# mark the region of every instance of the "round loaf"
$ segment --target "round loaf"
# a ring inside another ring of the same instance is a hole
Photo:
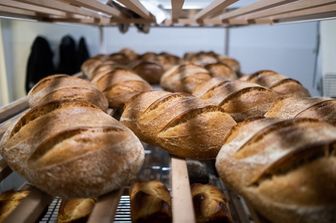
[[[27,197],[29,195],[30,191],[26,190],[18,191],[9,190],[11,191],[2,192],[0,195],[0,202],[1,206],[0,211],[0,222],[6,222],[6,220],[11,214],[19,205],[23,199]]]
[[[233,58],[232,58],[225,56],[220,56],[219,58],[219,62],[223,63],[230,67],[236,74],[239,74],[241,69],[239,61]]]
[[[163,67],[164,71],[166,71],[176,65],[180,64],[181,60],[178,56],[174,55],[165,52],[158,54],[158,61]]]
[[[96,202],[96,200],[92,198],[80,198],[76,199],[62,200],[62,201],[57,218],[57,223],[62,223],[81,222],[87,222],[88,218],[92,211]]]
[[[211,159],[216,157],[219,149],[223,143],[223,138],[236,123],[231,116],[226,113],[218,106],[212,105],[192,96],[179,93],[172,93],[161,91],[152,91],[137,95],[130,100],[126,105],[124,111],[120,120],[127,126],[134,131],[137,136],[145,142],[158,145],[172,154],[183,158],[204,159]]]
[[[215,63],[213,64],[209,64],[205,66],[205,70],[206,68],[210,73],[212,77],[217,77],[224,78],[228,80],[233,80],[237,79],[237,74],[227,65],[223,63]]]
[[[12,127],[7,130],[2,139],[0,150],[1,154],[11,168],[21,174],[31,183],[40,189],[54,196],[69,197],[95,197],[116,189],[129,183],[141,168],[144,158],[144,150],[139,140],[130,130],[92,104],[81,101],[64,101],[60,102],[53,102],[40,106],[35,107],[26,112]]]
[[[163,67],[159,64],[154,62],[144,61],[143,61],[134,66],[132,70],[141,77],[149,83],[152,84],[159,84],[160,82],[161,76],[163,75],[164,71]]]
[[[33,107],[41,104],[45,104],[50,102],[62,100],[74,100],[87,101],[91,103],[96,105],[104,111],[106,111],[108,107],[108,102],[106,98],[93,84],[86,80],[75,77],[68,76],[68,75],[59,74],[57,75],[52,75],[42,79],[29,91],[28,95],[28,99],[30,107]]]
[[[82,64],[81,69],[84,74],[89,78],[87,79],[92,79],[92,73],[96,68],[98,66],[108,59],[108,56],[106,55],[98,55],[100,56],[93,57],[87,60]]]
[[[276,223],[294,222],[309,223],[318,222],[327,223],[336,221],[336,195],[335,191],[336,179],[336,158],[335,154],[336,134],[336,128],[327,123],[312,119],[301,118],[301,119],[280,120],[276,119],[261,119],[239,123],[230,133],[216,159],[216,168],[224,182],[247,199],[254,208],[269,220]]]
[[[211,75],[207,70],[200,66],[194,64],[188,63],[189,64],[184,64],[173,67],[164,73],[161,79],[160,84],[162,88],[168,91],[175,92],[186,92],[190,93],[198,86],[211,79]]]

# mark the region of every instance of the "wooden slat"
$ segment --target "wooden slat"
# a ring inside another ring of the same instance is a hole
[[[234,10],[230,12],[225,13],[219,18],[224,19],[228,19],[242,15],[247,14],[247,13],[256,11],[261,10],[272,7],[277,6],[281,4],[286,4],[286,3],[294,1],[295,0],[258,0],[256,2],[244,7]]]
[[[171,171],[172,182],[171,180],[172,188],[172,203],[173,223],[195,223],[195,218],[192,200],[190,187],[186,162],[186,160],[173,157],[171,159]]]
[[[30,192],[28,196],[22,200],[18,206],[8,217],[5,222],[12,223],[25,223],[38,222],[38,220],[40,216],[50,203],[52,201],[52,197],[41,191],[33,187],[29,187]]]
[[[152,19],[150,12],[139,2],[141,1],[135,0],[118,0],[118,2],[122,3],[124,5],[129,9],[136,13],[140,16],[146,19]]]
[[[98,14],[91,11],[85,10],[81,8],[77,7],[61,1],[53,0],[21,0],[21,2],[29,3],[30,4],[48,8],[52,9],[59,10],[69,13],[76,14],[97,18],[99,19],[101,16]]]
[[[265,10],[258,11],[253,13],[250,13],[243,16],[243,18],[248,19],[254,19],[272,16],[275,15],[289,12],[301,10],[309,8],[323,5],[328,4],[335,3],[335,0],[317,0],[311,1],[303,0],[300,0],[286,4],[278,6]]]
[[[111,192],[99,198],[98,202],[96,203],[92,212],[88,220],[88,223],[109,223],[113,222],[116,210],[121,196],[123,191],[122,189]]]
[[[0,181],[1,181],[6,178],[6,177],[12,173],[12,171],[7,164],[5,160],[1,159],[0,162]]]
[[[110,21],[111,24],[117,24],[115,23],[122,24],[149,24],[154,22],[151,20],[141,18],[137,19],[121,18],[123,19],[115,18],[111,18]]]
[[[209,17],[213,17],[218,15],[219,14],[226,8],[232,4],[238,1],[239,0],[213,0],[211,4],[199,12],[195,17],[196,20],[205,19],[203,18]]]
[[[23,97],[11,103],[0,108],[0,123],[16,115],[29,107],[28,101],[28,97]]]
[[[34,19],[37,18],[37,14],[34,12],[27,10],[20,9],[11,7],[4,6],[0,6],[0,15],[10,16],[11,15],[20,15],[18,16],[26,18],[30,18]]]
[[[171,14],[172,20],[175,21],[178,19],[179,19],[180,16],[183,8],[184,0],[171,0],[172,9]]]
[[[96,0],[68,0],[68,2],[94,10],[102,12],[108,15],[118,17],[122,17],[122,16],[121,12],[116,9],[112,7],[102,3]]]
[[[0,3],[0,5],[17,8],[20,9],[27,10],[35,12],[44,14],[48,14],[58,16],[66,16],[66,13],[62,12],[62,11],[50,9],[43,7],[32,5],[18,1],[10,0],[1,0]]]

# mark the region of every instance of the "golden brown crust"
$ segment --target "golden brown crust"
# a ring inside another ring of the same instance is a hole
[[[60,75],[52,75],[42,79],[32,88],[28,94],[29,103],[31,107],[44,104],[55,101],[64,100],[74,100],[87,101],[98,106],[103,110],[106,111],[108,107],[108,103],[105,97],[93,84],[88,81],[79,78],[66,75],[58,74]]]
[[[191,93],[198,86],[202,84],[211,79],[211,76],[207,70],[200,66],[190,63],[179,65],[173,67],[164,73],[161,79],[160,84],[163,89],[173,92],[186,92]]]
[[[95,69],[105,61],[108,59],[108,56],[104,55],[98,55],[100,56],[93,57],[87,60],[82,64],[81,69],[81,70],[85,76],[86,75],[89,79],[92,79],[93,74],[92,73]]]
[[[144,141],[159,145],[170,153],[178,156],[199,159],[210,159],[215,157],[224,137],[231,127],[235,125],[235,121],[219,107],[212,105],[192,96],[179,93],[171,93],[160,91],[153,91],[140,94],[131,100],[125,107],[121,120],[124,124],[130,128]]]
[[[141,77],[145,80],[151,84],[159,84],[160,82],[161,76],[163,75],[164,71],[163,67],[159,64],[154,62],[144,61],[143,61],[134,66],[132,70]]]
[[[57,220],[58,223],[67,223],[82,222],[86,222],[88,218],[91,213],[96,202],[96,200],[92,198],[79,198],[77,199],[63,200],[60,207],[58,215]]]
[[[210,73],[212,77],[217,77],[224,78],[228,80],[233,80],[237,79],[237,74],[227,65],[223,63],[217,62],[219,63],[207,64],[205,67]]]
[[[0,194],[0,222],[5,222],[6,219],[14,210],[20,203],[23,199],[29,195],[29,191],[23,191],[25,190],[21,191],[10,191],[4,192]]]
[[[148,223],[160,222],[165,223],[169,223],[172,221],[171,202],[171,198],[168,190],[164,184],[159,181],[155,180],[154,181],[142,182],[138,182],[134,183],[130,189],[131,208],[132,222],[139,223],[145,222]]]
[[[18,172],[34,185],[52,195],[64,197],[94,197],[118,188],[131,180],[140,169],[143,162],[144,152],[141,143],[131,131],[120,123],[90,103],[79,101],[65,101],[61,102],[54,102],[33,108],[24,114],[11,128],[7,130],[1,141],[1,154],[12,169]]]
[[[277,120],[273,119],[260,119],[239,124],[232,131],[217,157],[216,162],[216,167],[221,177],[228,185],[241,194],[261,213],[273,222],[332,222],[336,219],[334,213],[336,209],[334,188],[336,177],[334,170],[336,166],[335,150],[336,136],[336,128],[324,122],[312,119]],[[320,186],[315,186],[318,181]]]
[[[240,65],[239,61],[233,58],[228,57],[224,56],[220,56],[219,58],[219,62],[223,63],[229,66],[235,73],[239,74],[240,72]]]
[[[191,187],[191,191],[196,217],[197,223],[203,223],[220,222],[233,223],[229,207],[228,199],[224,195],[218,188],[212,185],[208,184],[193,184]]]

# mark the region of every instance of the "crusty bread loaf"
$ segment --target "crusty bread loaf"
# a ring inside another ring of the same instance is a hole
[[[132,223],[154,223],[158,222],[163,223],[171,223],[172,221],[171,202],[171,198],[168,190],[164,184],[159,181],[155,180],[154,181],[140,182],[134,183],[130,189],[131,209]]]
[[[202,66],[209,64],[217,63],[218,61],[218,55],[216,53],[212,52],[199,52],[197,53],[192,55],[191,54],[187,60],[192,63]]]
[[[149,83],[152,84],[159,84],[160,82],[161,76],[163,75],[164,71],[163,67],[158,63],[154,62],[147,61],[143,61],[134,66],[132,70],[141,77]]]
[[[92,81],[98,88],[101,92],[102,91],[107,98],[111,108],[120,108],[132,97],[142,92],[145,92],[151,90],[151,86],[144,80],[133,72],[127,69],[123,68],[116,68],[110,72],[101,75],[97,75]]]
[[[96,66],[96,67],[91,73],[91,80],[95,78],[96,76],[103,75],[107,73],[112,71],[113,70],[117,67],[121,67],[123,65],[120,65],[115,62],[110,60],[107,60],[102,63]]]
[[[108,107],[108,102],[106,98],[93,84],[88,81],[79,78],[66,75],[58,74],[60,75],[52,75],[42,79],[32,88],[28,94],[28,98],[29,104],[32,107],[42,104],[44,104],[55,101],[64,100],[76,100],[87,101],[91,103],[96,105],[103,110],[106,111]]]
[[[1,223],[5,222],[8,216],[13,212],[23,199],[29,195],[29,191],[25,190],[19,191],[15,191],[9,190],[11,191],[4,192],[0,194],[0,221]]]
[[[143,147],[135,135],[127,128],[94,105],[83,101],[63,101],[61,102],[53,102],[32,108],[22,115],[4,135],[0,145],[1,154],[11,168],[19,173],[38,188],[52,195],[64,197],[95,197],[118,188],[126,184],[135,176],[142,166],[144,155]]]
[[[336,100],[331,98],[309,98],[291,97],[286,98],[282,98],[276,101],[273,105],[268,111],[265,115],[265,117],[285,119],[298,118],[313,118],[325,121],[331,124],[336,125]]]
[[[306,97],[310,96],[308,90],[303,87],[301,83],[296,80],[288,78],[274,71],[270,70],[262,70],[256,72],[248,77],[247,81],[254,83],[256,83],[269,88],[278,93],[285,96],[291,96]]]
[[[225,56],[219,56],[219,62],[223,63],[230,67],[236,74],[239,74],[241,69],[239,61],[233,58],[232,58]]]
[[[199,159],[213,159],[217,154],[219,149],[223,143],[223,138],[236,122],[218,106],[211,105],[195,97],[181,93],[172,93],[161,91],[152,91],[140,94],[134,97],[126,104],[121,119],[124,124],[134,131],[139,138],[146,142],[159,145],[170,153],[180,157]]]
[[[125,55],[128,59],[129,61],[133,61],[138,59],[139,55],[134,51],[131,49],[127,48],[124,48],[118,52],[121,53]]]
[[[163,52],[164,53],[160,53],[157,58],[159,63],[162,65],[164,70],[166,71],[174,66],[179,64],[181,63],[181,59],[177,56],[169,53]]]
[[[253,207],[270,221],[276,223],[318,223],[336,222],[336,195],[335,191],[336,179],[336,158],[335,154],[336,128],[327,123],[312,119],[301,118],[301,119],[280,120],[276,119],[263,119],[241,122],[231,131],[217,157],[216,162],[216,168],[225,183],[246,198]]]
[[[233,80],[237,79],[237,74],[227,65],[223,63],[218,62],[218,63],[211,64],[207,64],[205,67],[210,73],[212,77],[217,77],[224,78],[228,80]]]
[[[130,61],[128,57],[123,53],[117,52],[119,53],[113,53],[109,55],[108,60],[113,61],[118,64],[122,65],[126,65],[131,62]]]
[[[101,65],[104,61],[108,60],[108,56],[106,55],[100,55],[93,57],[87,60],[83,63],[81,67],[81,71],[90,79],[92,79],[92,73],[97,67],[97,66]]]
[[[76,199],[63,200],[60,207],[58,215],[57,220],[58,223],[72,223],[87,222],[88,218],[92,211],[96,202],[96,200],[92,198],[74,198]]]
[[[268,110],[274,101],[277,97],[277,94],[270,90],[266,88],[259,85],[241,81],[237,80],[233,81],[227,81],[226,79],[214,78],[194,90],[193,94],[203,100],[211,104],[217,105],[222,107],[224,111],[230,114],[237,121],[241,121],[250,118],[258,117],[262,117]]]
[[[190,63],[186,63],[188,64],[183,64],[173,67],[164,73],[161,79],[160,84],[162,88],[168,91],[175,92],[186,92],[191,93],[197,86],[202,84],[210,79],[211,79],[211,75],[207,70],[200,66]]]
[[[233,223],[229,207],[228,199],[224,195],[218,188],[212,185],[208,184],[193,184],[191,187],[191,191],[193,202],[196,218],[197,223],[209,223],[218,222]]]

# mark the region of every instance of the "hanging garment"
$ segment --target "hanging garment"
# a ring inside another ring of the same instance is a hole
[[[77,52],[78,58],[78,62],[79,68],[83,63],[83,62],[90,58],[90,54],[87,47],[86,41],[84,37],[81,37],[79,41]]]
[[[60,73],[67,74],[71,75],[76,73],[80,70],[78,62],[78,56],[76,50],[76,45],[75,40],[69,35],[67,35],[62,38],[61,43],[59,47],[59,53],[60,57],[59,58],[59,62],[57,72]]]
[[[25,89],[27,93],[39,80],[47,76],[55,73],[55,68],[53,62],[53,53],[50,46],[48,42],[44,37],[40,36],[36,37],[32,45],[30,54],[28,60],[26,70],[26,76]]]

